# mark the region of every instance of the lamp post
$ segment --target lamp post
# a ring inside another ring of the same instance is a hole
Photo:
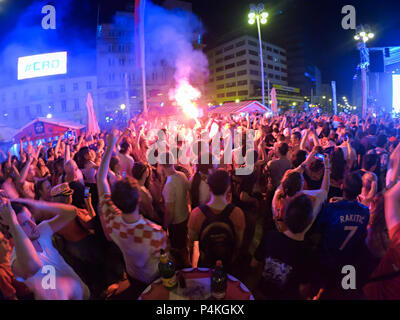
[[[367,76],[367,70],[370,62],[369,57],[369,52],[366,44],[370,39],[374,38],[374,34],[368,30],[370,28],[362,26],[357,26],[357,32],[354,38],[357,42],[357,47],[360,52],[360,64],[362,83],[362,116],[364,119],[366,114],[367,108],[368,89]]]
[[[260,24],[266,24],[267,22],[268,13],[264,11],[264,4],[252,5],[254,4],[250,5],[250,12],[248,15],[249,20],[248,21],[251,25],[257,22],[258,33],[259,41],[261,71],[262,97],[262,102],[264,106],[265,104],[265,94],[264,73],[263,60],[261,35]]]

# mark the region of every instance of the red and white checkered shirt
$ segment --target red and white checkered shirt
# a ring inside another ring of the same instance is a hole
[[[158,266],[160,254],[160,249],[166,250],[168,240],[166,232],[160,226],[153,223],[139,214],[139,220],[131,224],[125,222],[122,218],[122,213],[111,200],[111,194],[105,194],[100,200],[100,204],[101,212],[104,218],[106,231],[114,242],[117,244],[123,254],[128,274],[132,277],[146,283],[150,283],[156,279],[159,275],[158,270]]]

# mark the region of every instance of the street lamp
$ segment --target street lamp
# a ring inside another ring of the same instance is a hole
[[[249,21],[248,19],[249,24],[253,25],[256,21],[257,22],[258,34],[259,39],[260,55],[261,73],[262,95],[262,100],[263,106],[265,103],[265,95],[264,74],[263,60],[262,49],[262,43],[261,36],[260,23],[262,24],[266,24],[267,22],[268,13],[264,11],[264,4],[260,4],[256,5],[252,4],[250,6],[250,12],[248,15]]]
[[[360,52],[360,64],[362,83],[362,116],[364,119],[366,114],[367,108],[367,94],[368,90],[367,75],[367,69],[369,65],[370,61],[369,56],[369,52],[366,44],[369,40],[374,38],[375,35],[370,30],[368,26],[363,26],[361,25],[357,27],[356,32],[354,38],[357,42],[357,47]]]

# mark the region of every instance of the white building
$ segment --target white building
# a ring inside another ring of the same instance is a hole
[[[245,35],[223,43],[212,49],[207,51],[207,55],[209,63],[210,75],[207,87],[207,97],[214,102],[220,103],[228,101],[235,101],[236,99],[245,100],[253,99],[257,100],[261,100],[261,77],[259,47],[259,42],[257,38],[251,36]],[[263,53],[264,72],[265,90],[265,95],[267,98],[267,81],[270,80],[270,88],[272,89],[273,84],[287,86],[287,71],[286,50],[272,44],[262,41]]]
[[[37,117],[53,117],[72,121],[74,122],[86,124],[87,114],[86,102],[89,91],[92,96],[95,110],[97,115],[97,76],[88,76],[74,77],[70,78],[66,76],[50,76],[26,80],[22,80],[12,85],[0,88],[0,124],[10,127],[19,128]]]

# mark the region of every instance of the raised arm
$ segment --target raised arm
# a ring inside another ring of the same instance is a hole
[[[58,141],[57,139],[57,144],[56,144],[54,152],[55,156],[55,159],[59,158],[58,157],[59,149],[60,151],[60,146],[62,138],[63,135],[60,135]]]
[[[110,133],[107,138],[107,146],[97,174],[97,186],[100,199],[104,194],[112,192],[111,191],[107,178],[107,177],[110,161],[114,147],[115,146],[117,142],[117,137],[113,134],[115,133]]]
[[[17,181],[17,184],[18,182],[21,186],[25,181],[27,176],[31,165],[32,165],[33,159],[31,155],[29,153],[28,158],[28,159],[23,168]]]
[[[12,209],[10,201],[8,199],[2,198],[0,206],[0,219],[2,223],[8,226],[14,242],[16,259],[12,262],[12,270],[15,275],[26,279],[36,274],[42,268],[42,263],[31,241],[21,227],[18,221],[14,210]]]
[[[26,205],[33,209],[33,212],[38,212],[47,216],[54,217],[48,222],[53,232],[57,232],[63,228],[73,220],[76,216],[76,207],[71,205],[60,203],[56,203],[43,201],[39,201],[25,198],[19,198],[12,201],[14,201]]]
[[[321,189],[325,190],[328,194],[329,190],[330,184],[330,166],[328,154],[327,156],[325,153],[324,158],[324,167],[325,167],[324,171],[324,175],[321,186]]]
[[[385,193],[385,212],[386,224],[389,231],[394,228],[394,227],[400,223],[400,182],[397,182],[396,185]]]
[[[300,150],[304,150],[307,151],[306,146],[306,144],[308,140],[310,132],[309,130],[306,130],[306,132],[304,136],[302,138],[300,145]]]

